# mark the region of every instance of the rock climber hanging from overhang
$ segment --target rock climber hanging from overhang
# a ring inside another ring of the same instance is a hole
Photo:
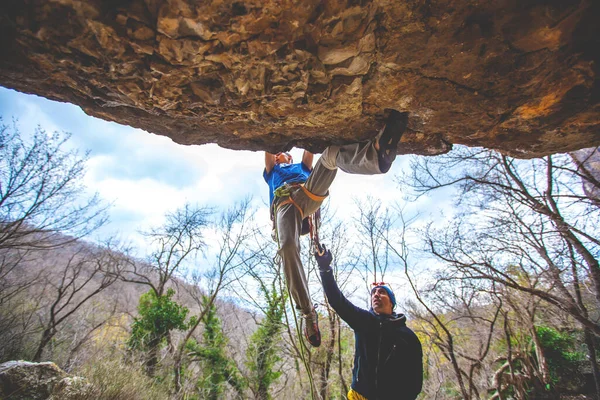
[[[338,168],[347,173],[366,175],[382,174],[388,171],[396,157],[397,146],[408,124],[408,113],[390,110],[384,127],[374,139],[364,142],[326,148],[313,169],[313,154],[305,150],[301,162],[294,164],[291,155],[287,153],[272,154],[265,151],[265,168],[263,176],[269,187],[271,214],[274,223],[275,237],[279,246],[278,254],[281,258],[288,289],[295,304],[305,321],[304,334],[308,342],[314,347],[320,346],[321,337],[318,325],[318,317],[310,297],[307,279],[300,257],[300,238],[302,231],[303,220],[316,212],[328,194],[328,190],[336,175]]]

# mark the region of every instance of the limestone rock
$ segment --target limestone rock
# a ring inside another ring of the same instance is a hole
[[[409,130],[400,143],[400,153],[438,154],[449,150],[454,143],[496,149],[514,156],[524,158],[600,145],[600,87],[598,80],[600,61],[600,2],[587,0],[564,1],[516,0],[346,1],[217,0],[200,2],[189,0],[132,0],[119,2],[92,0],[5,0],[0,3],[0,85],[81,106],[87,114],[168,136],[181,144],[217,143],[228,148],[278,151],[295,145],[319,152],[328,144],[353,142],[374,136],[384,123],[387,108],[410,112]]]
[[[34,363],[23,361],[11,361],[0,364],[0,398],[7,400],[40,400],[44,399],[55,400],[63,400],[88,398],[91,393],[91,385],[82,378],[69,376],[55,364],[51,362]]]
[[[593,199],[596,205],[600,207],[600,189],[597,182],[600,182],[600,148],[592,148],[582,149],[572,153],[571,154],[576,163],[578,163],[583,177],[582,181],[584,192],[590,199]]]

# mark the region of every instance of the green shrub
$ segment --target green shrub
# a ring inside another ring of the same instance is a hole
[[[227,344],[227,340],[222,330],[221,322],[217,315],[215,303],[209,304],[210,300],[208,296],[203,296],[203,307],[208,307],[207,311],[202,320],[204,324],[203,341],[201,344],[193,340],[189,340],[186,345],[189,355],[198,360],[201,366],[202,374],[197,383],[197,387],[202,399],[208,399],[215,400],[223,398],[223,394],[225,390],[225,384],[229,384],[236,392],[240,398],[243,398],[244,391],[247,384],[243,378],[234,362],[226,355],[225,350]]]
[[[575,334],[568,332],[562,332],[547,326],[537,326],[536,330],[546,357],[553,385],[559,388],[568,389],[580,379],[578,375],[578,366],[580,362],[585,359],[585,355],[581,352],[577,351],[578,341]]]
[[[163,344],[171,331],[177,329],[182,330],[187,328],[185,321],[188,312],[187,308],[172,300],[175,291],[170,287],[166,294],[158,297],[155,292],[151,290],[141,296],[138,307],[139,317],[135,318],[132,327],[132,333],[128,343],[130,347],[135,349],[146,348],[149,346]]]

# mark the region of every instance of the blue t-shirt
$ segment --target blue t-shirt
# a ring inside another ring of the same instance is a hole
[[[269,186],[270,204],[272,205],[274,198],[274,191],[285,183],[304,183],[308,178],[311,171],[302,163],[295,164],[276,164],[268,174],[265,169],[263,172],[263,177]]]

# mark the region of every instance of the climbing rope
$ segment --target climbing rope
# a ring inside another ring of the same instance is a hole
[[[312,372],[309,362],[306,357],[306,353],[310,354],[308,347],[305,342],[302,338],[304,336],[301,328],[301,324],[298,323],[298,318],[295,307],[292,300],[291,293],[288,285],[288,295],[296,328],[296,332],[299,339],[300,345],[300,357],[304,365],[307,372],[308,377],[311,390],[311,399],[314,400],[319,398],[316,395],[316,389]]]
[[[308,347],[302,338],[304,337],[298,318],[289,286],[286,281],[286,286],[287,290],[297,335],[300,343],[299,349],[300,357],[306,369],[311,390],[311,400],[318,400],[318,396],[309,362],[306,357],[305,352],[309,353]],[[291,191],[292,187],[289,185],[283,185],[276,189],[274,193],[276,197],[288,197],[288,199],[280,201],[276,207],[274,202],[273,216],[274,226],[274,236],[278,246],[278,251],[273,260],[281,269],[282,260],[279,251],[281,250],[277,225],[277,209],[283,205],[290,203],[300,212],[301,218],[303,218],[303,213],[300,207],[295,203],[291,197]],[[314,214],[308,217],[310,238],[312,243],[318,251],[322,254],[318,238],[318,222],[313,221]],[[287,321],[287,313],[286,318]]]

